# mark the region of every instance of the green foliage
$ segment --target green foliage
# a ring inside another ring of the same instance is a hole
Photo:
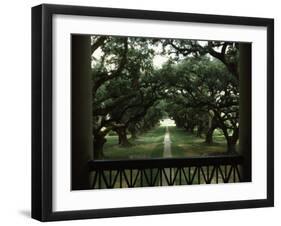
[[[175,119],[177,126],[192,131],[196,128],[200,135],[208,130],[210,117],[216,118],[217,127],[221,129],[226,139],[230,141],[230,137],[236,137],[239,126],[238,122],[239,114],[238,107],[239,97],[237,64],[239,55],[238,44],[229,42],[184,40],[135,38],[131,37],[97,36],[92,36],[92,48],[93,114],[93,136],[102,138],[111,131],[117,131],[121,128],[135,136],[154,128],[162,118],[168,116]],[[163,55],[169,60],[159,68],[153,64],[154,57],[160,46]],[[113,140],[118,145],[118,139],[112,135],[107,141],[106,146]]]

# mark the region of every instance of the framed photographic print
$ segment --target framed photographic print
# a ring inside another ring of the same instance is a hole
[[[274,58],[274,19],[152,11],[43,4],[32,8],[32,217],[41,221],[48,221],[187,212],[245,208],[268,207],[274,205]]]

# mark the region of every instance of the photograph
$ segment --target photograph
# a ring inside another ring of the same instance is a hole
[[[31,185],[32,203],[31,212],[32,218],[42,221],[52,221],[195,212],[267,207],[274,207],[274,18],[224,15],[222,11],[211,14],[165,11],[66,5],[43,4],[32,7],[32,181]]]
[[[210,40],[178,39],[75,34],[71,34],[72,50],[72,68],[75,74],[75,64],[84,65],[90,69],[90,97],[81,101],[89,101],[87,111],[92,112],[86,129],[92,143],[92,159],[88,159],[90,170],[89,176],[90,184],[86,189],[98,189],[188,185],[203,184],[234,183],[246,181],[251,181],[251,176],[247,175],[246,168],[242,163],[243,151],[250,153],[251,149],[241,150],[239,146],[240,126],[240,115],[250,113],[240,108],[242,98],[250,103],[251,95],[240,97],[240,71],[251,69],[251,43],[241,42]],[[79,182],[81,176],[75,174],[75,166],[79,165],[79,149],[72,158],[72,190],[79,190],[85,189]],[[77,120],[74,115],[72,126],[72,152],[75,147],[76,134],[86,134],[80,126],[76,127]],[[72,112],[83,111],[75,102],[76,96],[82,95],[74,90],[78,79],[72,76],[72,83],[74,87],[72,95]],[[243,79],[251,88],[251,73],[247,73]],[[84,76],[83,71],[77,71],[79,77]],[[245,59],[240,64],[240,58]],[[251,120],[251,115],[246,116]],[[246,164],[250,165],[251,159]]]

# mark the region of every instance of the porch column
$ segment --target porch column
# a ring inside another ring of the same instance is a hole
[[[71,135],[72,141],[71,145],[72,153],[72,189],[77,190],[88,189],[90,185],[89,180],[89,175],[87,162],[92,158],[93,143],[92,140],[92,129],[91,111],[92,107],[91,88],[91,44],[89,35],[72,35],[71,42],[71,54],[72,86],[71,84],[72,91],[71,96],[72,100],[71,125]]]
[[[252,74],[251,67],[252,63],[251,50],[251,43],[239,43],[239,51],[240,55],[239,60],[239,86],[240,92],[239,115],[239,138],[240,152],[243,156],[244,163],[242,169],[242,182],[250,182],[252,178],[252,169],[251,171],[252,164],[251,160],[252,156],[252,152],[251,150],[252,146],[251,141],[251,128],[252,124],[251,122],[252,118],[251,113],[252,113],[251,104],[252,104],[251,99],[251,86]]]

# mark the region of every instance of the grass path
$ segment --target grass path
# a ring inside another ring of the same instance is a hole
[[[170,137],[169,128],[170,127],[166,126],[166,131],[163,144],[164,142],[163,154],[163,158],[168,158],[173,157],[172,154],[171,145],[171,141]],[[174,169],[165,169],[166,176],[167,174],[169,178],[170,177],[170,173],[172,178],[174,177]],[[166,180],[163,180],[162,185],[164,186],[168,186],[168,184]]]
[[[226,149],[226,144],[225,140],[223,136],[219,131],[215,131],[213,139],[214,139],[214,144],[210,145],[205,144],[203,138],[196,137],[194,134],[187,133],[184,129],[178,128],[174,126],[159,126],[145,133],[138,135],[138,139],[128,139],[133,145],[130,147],[120,147],[118,144],[118,137],[116,134],[112,134],[106,137],[107,141],[104,147],[104,151],[105,159],[137,159],[169,157],[187,157],[200,156],[219,155],[225,153]]]
[[[104,147],[104,151],[105,159],[132,159],[153,158],[157,158],[162,157],[163,153],[163,148],[164,146],[163,141],[165,133],[165,127],[157,127],[147,132],[139,135],[138,135],[137,139],[129,139],[130,143],[132,143],[132,147],[120,147],[118,144],[118,135],[106,136],[107,141]]]
[[[172,157],[171,147],[171,143],[169,130],[168,128],[170,127],[166,127],[166,131],[164,139],[164,143],[163,156],[164,158],[171,157]]]

